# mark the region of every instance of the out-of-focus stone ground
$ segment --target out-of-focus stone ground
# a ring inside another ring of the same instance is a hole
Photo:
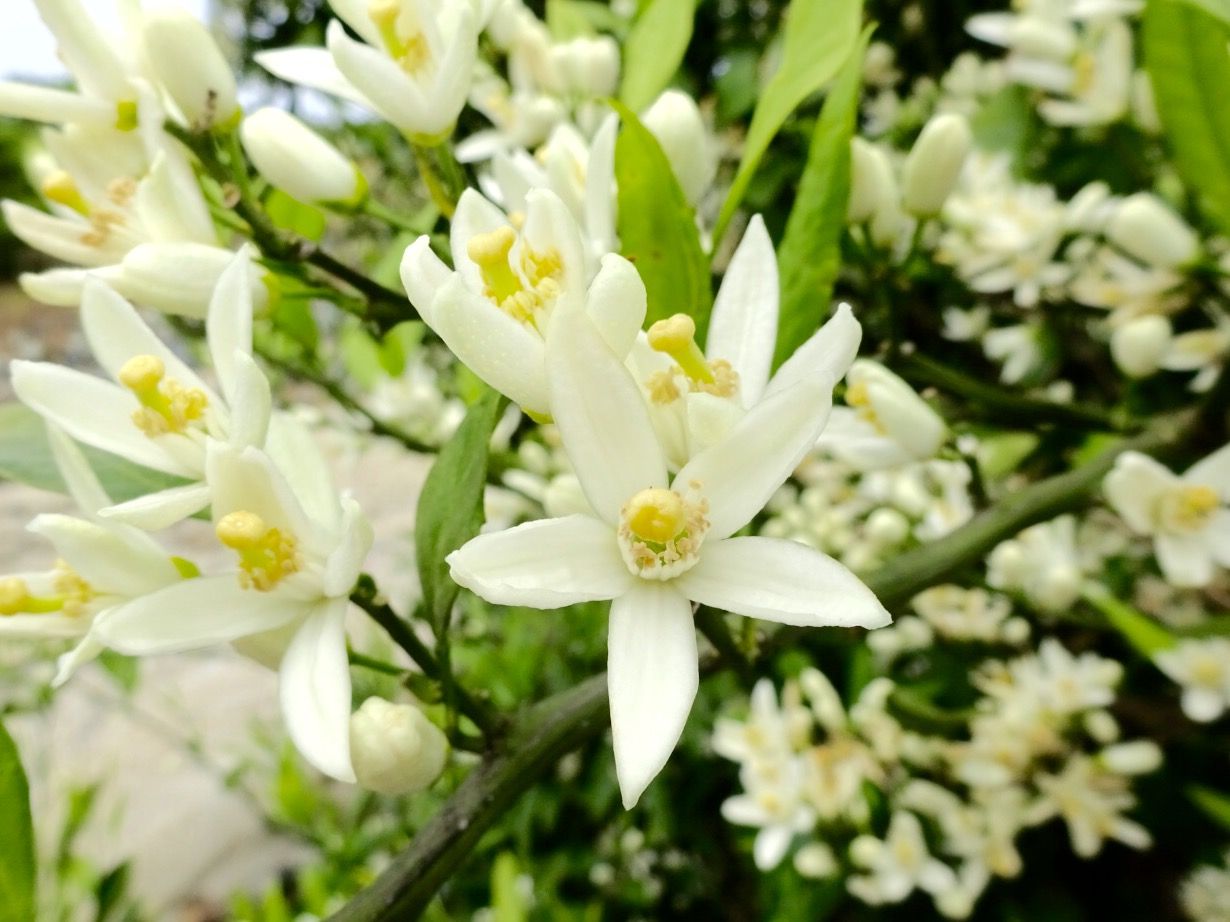
[[[80,671],[41,712],[14,715],[8,721],[30,776],[35,823],[45,854],[62,827],[69,789],[99,784],[98,802],[81,837],[79,853],[104,870],[128,859],[132,863],[130,888],[153,920],[202,919],[236,889],[264,890],[283,869],[306,858],[304,845],[268,830],[256,799],[227,787],[223,779],[238,762],[270,751],[255,735],[282,740],[275,674],[225,648],[142,660],[135,694],[130,696],[96,663]],[[394,600],[416,594],[411,539],[415,501],[428,464],[387,441],[365,442],[360,449],[347,435],[324,431],[320,440],[334,463],[339,486],[351,489],[373,520],[377,540],[367,567]],[[76,312],[32,305],[15,288],[0,288],[0,400],[12,400],[6,365],[11,358],[48,359],[88,368],[88,353],[77,331]],[[0,482],[0,573],[43,569],[51,563],[51,548],[23,529],[38,512],[73,512],[68,499],[16,484]],[[222,563],[204,523],[187,522],[167,533],[168,545],[203,567]],[[371,628],[353,614],[352,640]],[[13,667],[0,649],[0,670]]]

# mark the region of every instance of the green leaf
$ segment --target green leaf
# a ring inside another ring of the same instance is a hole
[[[762,92],[745,140],[743,158],[721,210],[713,235],[713,245],[716,249],[770,143],[791,113],[809,96],[817,91],[834,76],[847,59],[858,38],[862,15],[862,0],[792,0],[786,14],[782,64]]]
[[[855,129],[860,96],[863,52],[871,34],[868,28],[859,44],[849,55],[831,89],[815,127],[806,164],[778,253],[781,282],[781,303],[778,338],[775,362],[780,364],[819,327],[828,313],[833,287],[841,267],[840,249],[850,188],[850,142]]]
[[[66,492],[65,485],[57,470],[47,438],[43,420],[35,413],[20,403],[0,404],[0,480],[10,480],[53,492]],[[86,447],[84,452],[92,468],[110,497],[118,503],[186,482],[182,479],[140,467],[117,456]]]
[[[988,97],[970,121],[971,127],[977,147],[984,150],[1008,153],[1018,168],[1029,152],[1034,141],[1038,126],[1034,106],[1026,89],[1018,85],[1009,85]]]
[[[118,917],[118,913],[122,910],[126,895],[130,874],[130,865],[123,863],[104,875],[99,881],[95,889],[97,907],[95,922],[107,922]]]
[[[491,875],[491,906],[494,922],[524,922],[528,917],[526,902],[518,885],[520,870],[516,857],[510,852],[502,852],[496,858],[493,864]]]
[[[35,862],[34,841],[27,780],[16,745],[2,724],[0,724],[0,922],[27,922],[35,918]]]
[[[1230,86],[1230,53],[1226,50],[1230,31],[1217,19],[1200,9],[1168,0],[1149,0],[1144,14],[1143,37],[1144,61],[1155,92],[1157,109],[1178,170],[1188,188],[1193,191],[1208,217],[1224,232],[1230,232],[1230,108],[1224,103]]]
[[[1153,619],[1117,599],[1102,587],[1090,585],[1084,593],[1086,600],[1105,616],[1109,624],[1116,630],[1142,655],[1150,659],[1157,653],[1175,646],[1177,638]]]
[[[616,144],[616,175],[618,187],[618,229],[623,255],[634,263],[646,286],[648,297],[647,324],[681,312],[689,313],[695,319],[702,342],[711,306],[709,268],[696,225],[693,211],[687,202],[669,162],[656,139],[627,107],[615,103],[623,123]]]
[[[1230,26],[1230,0],[1176,0],[1176,2],[1184,3],[1193,7],[1199,9],[1220,20]]]
[[[460,588],[450,579],[446,556],[477,534],[483,520],[482,500],[487,476],[488,442],[505,404],[499,394],[488,389],[480,400],[472,406],[455,434],[441,450],[426,479],[417,507],[415,533],[417,566],[422,587],[424,608],[438,632],[446,624]]]
[[[681,64],[692,34],[696,0],[653,0],[635,22],[626,40],[623,50],[623,77],[619,99],[630,109],[639,112],[649,106],[669,83]]]
[[[313,242],[320,242],[326,228],[326,216],[319,208],[299,201],[277,188],[271,190],[264,200],[265,209],[275,226],[299,235]]]
[[[1226,831],[1230,831],[1230,796],[1203,785],[1189,785],[1186,789],[1186,793],[1189,799],[1207,816]]]
[[[594,29],[582,5],[574,0],[547,0],[546,9],[546,23],[553,39],[561,42],[580,37],[594,35]]]

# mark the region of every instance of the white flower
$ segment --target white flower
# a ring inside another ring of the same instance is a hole
[[[851,142],[851,185],[847,211],[847,223],[862,224],[875,219],[878,214],[899,209],[898,188],[891,161],[883,148],[869,142],[856,135]]]
[[[427,789],[441,773],[447,760],[449,748],[445,735],[418,707],[408,704],[395,704],[376,697],[369,697],[350,718],[349,735],[351,760],[358,783],[367,789],[390,795],[413,793]]]
[[[339,780],[354,781],[349,751],[350,679],[343,623],[352,589],[372,540],[372,530],[353,498],[337,495],[309,436],[304,432],[282,456],[290,459],[281,471],[263,451],[210,442],[205,470],[212,496],[211,508],[218,542],[235,552],[238,566],[231,572],[188,580],[117,607],[99,626],[100,637],[111,647],[134,656],[175,652],[231,642],[261,662],[279,663],[282,712],[293,743],[316,768]]]
[[[996,546],[987,559],[987,583],[995,588],[1022,592],[1031,603],[1043,611],[1057,612],[1069,609],[1080,596],[1083,573],[1077,547],[1075,519],[1071,516],[1063,516],[1050,522],[1031,526],[1013,538]]]
[[[1026,323],[990,329],[982,337],[983,352],[988,358],[1001,364],[1000,381],[1006,384],[1018,384],[1039,367],[1045,361],[1042,340],[1043,329],[1039,323]]]
[[[546,416],[548,407],[545,343],[557,314],[583,304],[609,346],[622,357],[631,347],[646,313],[645,287],[630,262],[612,253],[605,257],[597,275],[588,283],[582,239],[571,214],[557,196],[543,189],[530,192],[524,222],[518,230],[502,211],[470,189],[461,196],[450,230],[455,272],[432,253],[428,236],[419,237],[405,252],[400,273],[410,299],[424,320],[474,373],[530,413]]]
[[[1149,848],[1152,840],[1147,830],[1139,824],[1125,818],[1120,814],[1136,805],[1127,780],[1103,767],[1093,758],[1077,752],[1069,759],[1059,774],[1038,774],[1035,780],[1041,796],[1028,810],[1027,821],[1032,826],[1060,815],[1066,821],[1074,853],[1083,858],[1090,858],[1097,854],[1107,839],[1116,840],[1137,849]]]
[[[491,602],[553,609],[588,600],[611,599],[608,671],[616,766],[625,805],[631,807],[665,763],[684,726],[698,683],[697,651],[691,601],[750,616],[798,625],[884,626],[890,618],[872,594],[837,562],[801,545],[767,538],[731,537],[757,513],[812,446],[824,422],[830,397],[827,386],[804,381],[760,402],[719,442],[695,457],[670,481],[666,462],[637,385],[582,311],[555,314],[547,350],[552,412],[593,514],[532,522],[504,532],[479,536],[449,557],[454,580]]]
[[[1203,865],[1191,873],[1182,883],[1179,889],[1179,898],[1185,913],[1195,922],[1230,922],[1230,856],[1224,856],[1222,867]]]
[[[759,828],[752,848],[756,868],[767,872],[778,866],[785,856],[794,837],[811,829],[815,822],[815,813],[802,798],[803,766],[796,757],[781,761],[777,772],[769,779],[746,771],[742,773],[747,791],[724,801],[721,807],[722,817],[735,824]]]
[[[981,589],[966,589],[956,585],[949,584],[932,587],[918,594],[911,601],[912,608],[943,636],[959,640],[974,640],[991,643],[1004,639],[1013,632],[1009,619],[1012,609],[1008,599]]]
[[[1134,532],[1153,537],[1154,551],[1163,574],[1173,586],[1196,587],[1207,585],[1213,578],[1216,566],[1230,567],[1230,509],[1225,508],[1230,499],[1230,448],[1229,444],[1194,465],[1179,477],[1159,463],[1139,452],[1127,452],[1119,457],[1102,485],[1109,503]]]
[[[82,307],[82,326],[95,358],[112,380],[104,380],[71,368],[48,363],[16,361],[11,364],[13,389],[25,404],[78,440],[153,469],[194,481],[134,500],[103,512],[146,528],[160,528],[201,510],[209,503],[209,489],[204,480],[207,438],[227,439],[236,446],[263,445],[271,411],[269,384],[251,357],[250,265],[246,252],[241,252],[222,275],[213,298],[207,328],[210,352],[222,392],[220,396],[162,342],[124,299],[97,281],[88,283]]]
[[[1164,317],[1149,315],[1133,319],[1113,329],[1110,342],[1111,354],[1118,368],[1131,378],[1142,378],[1150,376],[1159,369],[1171,346],[1173,334],[1170,322]]]
[[[351,207],[358,205],[367,193],[366,181],[355,165],[330,143],[294,116],[282,110],[265,107],[245,117],[240,127],[240,135],[245,151],[255,167],[265,179],[299,201],[335,203]]]
[[[868,835],[858,836],[850,846],[850,857],[855,865],[868,871],[867,875],[854,875],[848,878],[847,887],[854,896],[871,905],[901,902],[917,888],[937,896],[956,885],[956,877],[951,868],[931,856],[928,850],[918,818],[912,813],[900,810],[894,812],[884,840]]]
[[[1170,678],[1183,687],[1181,705],[1187,717],[1194,721],[1205,723],[1218,719],[1230,705],[1230,639],[1218,637],[1182,640],[1172,649],[1160,651],[1154,657],[1155,664]]]
[[[202,23],[186,11],[168,9],[144,14],[141,29],[142,52],[147,66],[157,82],[174,104],[186,123],[195,130],[219,128],[229,130],[240,115],[235,79],[216,42]]]

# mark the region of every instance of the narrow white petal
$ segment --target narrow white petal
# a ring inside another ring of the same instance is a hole
[[[831,409],[831,391],[826,387],[810,384],[798,384],[761,401],[740,420],[721,441],[690,460],[674,478],[679,489],[686,489],[695,482],[709,503],[710,539],[727,537],[745,525],[759,511],[815,444]]]
[[[454,581],[492,603],[550,609],[582,602],[610,599],[628,590],[634,579],[620,556],[614,532],[608,524],[589,516],[575,515],[529,522],[504,531],[477,536],[447,558]]]
[[[611,602],[608,643],[608,678],[615,761],[624,808],[631,809],[665,764],[683,731],[698,688],[698,652],[690,602],[668,584],[637,580],[629,592]]]
[[[148,531],[156,531],[166,528],[200,512],[208,506],[210,501],[210,491],[208,485],[203,483],[194,483],[148,494],[123,503],[108,506],[98,511],[101,518],[125,524]]]
[[[1213,555],[1205,540],[1205,535],[1178,535],[1162,533],[1155,536],[1154,549],[1158,563],[1167,582],[1176,587],[1195,588],[1206,586],[1212,581],[1214,573]]]
[[[763,537],[738,537],[703,544],[700,560],[695,567],[675,580],[676,587],[691,599],[722,610],[791,625],[880,628],[890,623],[892,618],[868,587],[844,566],[821,552],[796,542]]]
[[[332,472],[312,432],[304,422],[290,413],[276,413],[271,418],[265,450],[275,463],[309,518],[320,526],[335,531],[341,522],[341,511]]]
[[[76,370],[47,363],[13,361],[10,365],[12,387],[22,402],[79,441],[128,459],[140,465],[175,475],[193,476],[193,471],[173,459],[132,423],[132,415],[138,405],[134,397],[119,386]]]
[[[753,854],[755,866],[762,871],[769,871],[776,867],[786,855],[792,839],[792,833],[788,826],[777,825],[765,827],[758,832],[754,841]]]
[[[401,261],[400,276],[405,290],[411,303],[425,322],[434,328],[432,321],[432,312],[435,299],[440,290],[453,274],[432,250],[429,237],[425,235],[415,240],[406,250]]]
[[[601,252],[613,251],[618,248],[615,230],[615,189],[614,166],[615,147],[619,124],[618,116],[612,113],[604,119],[591,144],[586,180],[584,207],[586,230],[595,247]]]
[[[138,186],[136,197],[136,210],[142,227],[151,239],[166,241],[186,240],[211,245],[218,244],[217,233],[195,176],[179,149],[167,144],[156,156],[148,174]]]
[[[252,349],[252,320],[253,312],[252,289],[254,269],[249,248],[244,246],[234,257],[221,274],[210,300],[206,322],[207,339],[211,358],[222,390],[229,404],[235,405],[234,383],[237,353],[250,356]]]
[[[322,591],[328,596],[335,597],[346,596],[355,584],[374,539],[372,526],[358,503],[351,496],[344,496],[341,501],[342,515],[341,540],[326,562]]]
[[[46,305],[58,307],[78,307],[82,301],[84,285],[91,276],[90,270],[70,268],[56,268],[37,273],[23,273],[18,276],[18,282],[23,292],[34,300]]]
[[[25,119],[49,123],[86,123],[103,127],[112,127],[117,119],[115,105],[104,100],[78,93],[11,81],[0,81],[0,114],[10,118]]]
[[[1114,467],[1103,480],[1103,490],[1110,505],[1134,531],[1143,534],[1153,533],[1155,527],[1154,514],[1158,500],[1164,491],[1175,485],[1178,478],[1163,465],[1148,456],[1133,451],[1124,453],[1116,459]]]
[[[71,649],[57,658],[57,670],[52,682],[52,688],[58,688],[68,681],[79,667],[93,660],[104,651],[105,647],[98,639],[96,634],[92,632],[81,639],[79,643]]]
[[[1185,472],[1182,478],[1187,484],[1210,486],[1219,493],[1224,501],[1230,501],[1230,443],[1195,464]]]
[[[347,82],[361,93],[367,104],[402,131],[411,134],[435,134],[449,127],[449,122],[441,122],[434,105],[427,105],[418,84],[389,57],[382,52],[348,37],[339,22],[330,22],[326,35],[327,46],[336,66]]]
[[[644,284],[634,266],[621,256],[612,253],[604,256],[599,270],[591,284],[587,296],[587,309],[595,326],[611,350],[621,358],[628,355],[643,325],[647,309],[647,294]]]
[[[180,652],[232,641],[245,636],[275,629],[310,611],[303,602],[277,594],[242,589],[233,573],[218,576],[185,580],[117,607],[96,625],[100,638],[117,651],[133,655]]]
[[[286,479],[267,454],[253,447],[239,449],[212,441],[208,447],[206,461],[206,479],[212,490],[212,512],[215,522],[236,510],[254,513],[272,527],[278,528],[303,542],[325,537],[317,534]]]
[[[80,448],[64,432],[54,425],[46,424],[48,440],[55,462],[70,495],[81,510],[91,516],[104,507],[111,505],[111,501]]]
[[[143,594],[179,580],[179,574],[164,551],[148,536],[138,531],[120,526],[108,526],[64,515],[42,513],[29,524],[28,529],[50,541],[67,564],[100,593],[129,597]]]
[[[320,90],[371,110],[371,104],[342,74],[328,50],[318,47],[290,47],[261,52],[255,55],[255,62],[278,78],[288,82]]]
[[[740,377],[741,391],[745,407],[756,403],[768,383],[776,342],[779,307],[779,280],[774,247],[761,217],[758,213],[751,220],[730,262],[713,306],[706,346],[706,355],[710,360],[724,359],[730,362]]]
[[[96,245],[82,241],[88,236],[89,226],[82,221],[57,217],[11,200],[6,200],[0,206],[5,221],[14,235],[31,247],[62,261],[75,265],[93,267],[118,263],[130,247],[138,241],[120,228],[113,228],[107,238]]]
[[[269,381],[249,353],[237,350],[233,354],[227,398],[230,414],[228,440],[234,447],[241,448],[252,446],[260,448],[264,446],[272,412],[272,398]]]
[[[584,313],[559,313],[554,317],[548,337],[547,360],[552,413],[575,472],[593,509],[607,522],[617,523],[622,505],[640,490],[666,485],[665,460],[639,387]]]
[[[325,774],[342,781],[354,782],[349,749],[349,726],[351,703],[351,686],[344,628],[347,601],[343,599],[322,604],[307,618],[291,640],[280,666],[279,687],[283,714],[291,740],[308,761]]]
[[[814,381],[831,389],[844,377],[857,355],[862,336],[862,329],[848,304],[841,304],[833,317],[792,354],[780,368],[768,385],[766,396],[776,393],[802,381]]]

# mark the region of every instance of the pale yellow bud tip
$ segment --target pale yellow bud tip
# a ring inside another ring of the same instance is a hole
[[[686,349],[693,343],[696,331],[695,321],[687,314],[677,314],[655,323],[649,328],[647,336],[650,346],[656,351],[672,354]]]
[[[268,528],[263,519],[251,512],[241,510],[227,514],[217,524],[215,529],[218,539],[223,545],[238,551],[250,550],[258,546],[268,532]]]
[[[128,360],[121,368],[118,375],[120,383],[137,393],[150,390],[158,385],[165,375],[165,363],[156,356],[146,354],[136,356]]]
[[[643,540],[658,544],[665,544],[677,536],[685,528],[687,515],[683,498],[671,490],[660,488],[651,488],[639,492],[629,501],[626,520],[631,531]]]
[[[488,233],[478,234],[471,238],[467,245],[467,252],[471,260],[481,266],[490,265],[494,263],[506,264],[509,253],[516,240],[516,234],[512,227],[504,226]]]

